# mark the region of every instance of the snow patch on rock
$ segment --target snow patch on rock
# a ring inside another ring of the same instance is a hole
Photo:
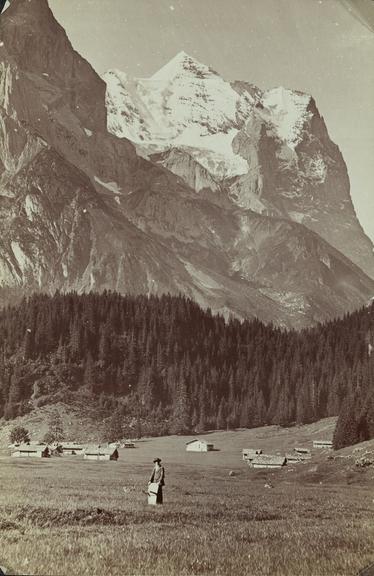
[[[15,258],[22,272],[24,272],[27,268],[30,262],[27,256],[17,241],[12,241],[11,244],[11,248]]]
[[[36,198],[29,194],[28,194],[25,199],[25,209],[27,217],[30,221],[34,221],[34,216],[40,213],[40,207],[38,202]]]
[[[121,194],[122,190],[116,182],[104,182],[100,180],[96,175],[94,179],[97,183],[111,192],[115,194]]]
[[[269,118],[274,126],[278,136],[281,140],[285,141],[290,148],[294,149],[301,140],[303,127],[306,120],[312,116],[312,113],[307,111],[311,98],[309,95],[280,87],[266,91],[263,95],[262,103],[269,114]]]

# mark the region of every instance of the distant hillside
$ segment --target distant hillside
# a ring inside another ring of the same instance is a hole
[[[29,412],[34,408],[62,401],[69,406],[79,401],[96,407],[95,419],[112,416],[117,426],[146,427],[145,433],[154,435],[276,424],[308,423],[324,417],[341,414],[343,421],[341,436],[357,442],[373,435],[370,412],[372,404],[374,358],[371,354],[370,338],[374,330],[374,305],[362,309],[341,319],[300,332],[283,330],[257,321],[225,320],[206,311],[185,297],[126,297],[110,292],[99,295],[57,294],[53,296],[36,295],[16,306],[5,309],[0,313],[0,414],[8,421]],[[356,421],[355,432],[348,433],[344,424],[348,412],[349,422]]]
[[[105,435],[105,420],[102,419],[102,415],[93,403],[84,404],[82,401],[77,400],[72,403],[67,404],[60,402],[39,407],[13,420],[4,421],[0,427],[0,449],[7,448],[10,442],[10,434],[12,429],[17,426],[22,426],[28,430],[30,441],[34,442],[43,440],[46,433],[48,432],[51,415],[57,411],[60,416],[65,440],[70,441],[77,440],[91,444],[101,443]]]

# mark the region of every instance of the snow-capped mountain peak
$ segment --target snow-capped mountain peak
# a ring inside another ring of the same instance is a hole
[[[182,50],[151,77],[152,80],[169,82],[175,77],[183,75],[184,77],[201,78],[206,78],[210,76],[215,76],[219,75],[208,66],[200,62]]]
[[[108,130],[119,137],[126,137],[136,144],[147,145],[158,153],[172,146],[193,148],[200,164],[210,171],[214,178],[226,178],[246,174],[248,170],[248,162],[240,154],[237,146],[233,149],[234,140],[238,133],[255,114],[262,123],[267,123],[277,137],[293,150],[300,139],[305,122],[309,119],[308,106],[311,96],[282,88],[277,88],[263,92],[247,85],[239,87],[227,81],[208,66],[199,62],[182,50],[150,78],[131,78],[117,70],[110,71],[104,76],[107,86]]]
[[[247,162],[233,151],[232,143],[254,102],[253,96],[248,93],[239,94],[234,88],[217,73],[184,52],[180,52],[170,61],[151,77],[134,79],[118,71],[109,71],[104,77],[107,87],[108,130],[119,137],[127,137],[136,144],[149,145],[153,151],[160,152],[172,146],[202,149],[199,162],[220,178],[233,176],[246,173],[248,169]]]
[[[126,137],[134,142],[140,154],[162,164],[200,192],[210,180],[212,188],[223,187],[231,200],[240,207],[262,214],[277,215],[307,225],[373,275],[374,261],[371,242],[366,238],[362,239],[362,231],[355,216],[349,192],[349,182],[346,167],[339,151],[330,139],[324,122],[311,95],[280,86],[264,91],[245,81],[230,82],[182,50],[150,78],[134,79],[118,71],[109,72],[104,78],[107,84],[106,98],[108,131],[121,138]],[[329,225],[333,218],[334,226]]]

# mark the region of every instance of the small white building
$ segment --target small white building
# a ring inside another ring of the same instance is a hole
[[[251,461],[258,455],[262,454],[262,450],[261,449],[257,449],[245,448],[247,449],[242,449],[242,459],[245,461]]]
[[[214,446],[212,443],[208,443],[207,441],[199,439],[195,439],[186,443],[186,451],[199,452],[206,452],[214,450]]]
[[[314,440],[313,443],[313,448],[322,449],[331,449],[333,448],[333,444],[332,440]]]
[[[269,455],[262,454],[257,456],[253,459],[251,463],[251,467],[256,468],[270,468],[274,469],[283,467],[286,463],[286,459],[285,456]]]
[[[89,447],[85,449],[84,454],[84,459],[89,460],[112,461],[117,461],[119,456],[117,448],[113,447],[113,448],[106,446],[103,447],[99,446],[92,446],[94,447]]]
[[[23,444],[16,447],[12,453],[12,457],[24,457],[45,458],[50,456],[50,452],[48,446],[44,444],[40,445],[32,444],[34,445],[28,444]]]

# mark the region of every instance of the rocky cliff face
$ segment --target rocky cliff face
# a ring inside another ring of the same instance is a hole
[[[350,195],[350,187],[346,167],[339,149],[330,139],[323,119],[320,115],[313,99],[309,95],[281,88],[263,91],[245,82],[229,83],[209,68],[182,52],[150,79],[132,79],[118,71],[110,71],[104,76],[107,83],[108,128],[112,133],[129,138],[139,146],[153,154],[152,158],[180,176],[198,191],[207,186],[206,173],[202,183],[200,178],[201,166],[209,173],[213,181],[209,186],[214,190],[224,187],[228,196],[239,206],[262,214],[278,216],[302,223],[325,239],[374,278],[374,258],[372,241],[365,235],[356,216]],[[191,158],[196,160],[197,175],[191,174]],[[157,149],[160,157],[154,156]]]
[[[229,118],[226,112],[205,122],[207,139],[223,138],[218,150],[207,147],[203,150],[183,144],[169,149],[169,128],[179,138],[190,115],[189,101],[184,101],[181,125],[159,126],[132,83],[126,89],[132,99],[133,117],[126,118],[120,111],[121,130],[132,130],[133,140],[140,124],[143,130],[135,143],[107,132],[107,121],[113,130],[113,111],[108,104],[104,83],[85,60],[74,51],[64,31],[55,20],[46,0],[14,0],[0,19],[0,296],[2,303],[36,290],[52,292],[57,289],[82,291],[112,289],[127,293],[184,293],[216,311],[250,317],[254,316],[283,325],[301,327],[336,315],[365,303],[374,293],[374,283],[351,261],[305,226],[285,218],[286,210],[270,195],[277,196],[265,180],[271,178],[260,153],[258,180],[269,197],[267,210],[256,210],[249,200],[248,164],[253,158],[247,136],[250,120],[243,111],[245,102],[256,101],[260,93],[253,87],[227,87],[225,82],[207,68],[189,63],[189,73],[199,91],[199,81],[210,76],[218,87],[218,99],[227,100],[228,93],[237,97],[238,109]],[[262,120],[259,124],[259,139],[263,138],[270,162],[274,162],[270,143],[278,144],[278,137],[265,139]],[[198,105],[194,110],[194,129],[201,126],[201,111]],[[166,115],[171,108],[165,100],[159,104]],[[183,99],[183,84],[175,92],[174,98]],[[254,190],[259,202],[265,202],[265,196]],[[146,141],[152,129],[156,142]],[[226,154],[228,133],[230,137],[230,155]],[[237,118],[235,127],[231,126],[233,115]]]

